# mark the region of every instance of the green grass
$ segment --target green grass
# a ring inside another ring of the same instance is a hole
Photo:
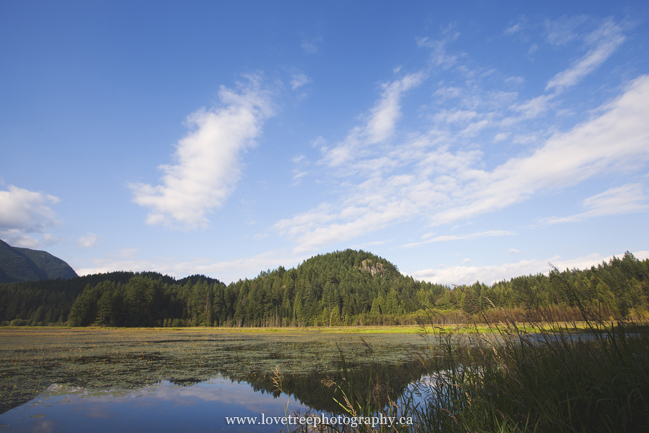
[[[422,359],[431,367],[427,379],[395,401],[376,401],[384,392],[357,392],[343,380],[337,384],[347,397],[341,403],[352,417],[377,415],[377,404],[385,416],[405,415],[413,417],[414,425],[397,427],[335,427],[319,428],[323,432],[397,432],[554,433],[649,432],[649,334],[646,327],[627,329],[625,324],[606,326],[596,324],[589,340],[577,340],[574,333],[554,333],[524,334],[514,329],[502,330],[501,339],[490,338],[477,341],[472,347],[460,346],[449,338],[432,352],[422,352]],[[369,389],[385,386],[375,382]]]
[[[421,349],[417,351],[422,364],[428,368],[428,375],[409,391],[395,401],[379,402],[380,393],[363,393],[356,391],[343,380],[336,384],[347,398],[340,404],[351,414],[376,415],[380,410],[385,416],[404,415],[412,416],[415,422],[410,426],[391,427],[325,427],[319,431],[378,432],[539,433],[597,433],[622,432],[639,433],[649,431],[649,323],[621,319],[615,322],[600,320],[595,312],[583,309],[583,321],[579,323],[553,322],[541,307],[534,310],[536,317],[545,317],[546,322],[521,325],[511,321],[487,326],[486,333],[480,326],[464,340],[457,340],[456,332],[422,326],[421,332],[436,343],[432,349]],[[368,388],[386,386],[376,382]]]
[[[452,325],[426,325],[424,330],[421,325],[350,326],[314,327],[246,327],[237,328],[215,327],[182,327],[178,328],[160,327],[136,328],[112,327],[91,327],[77,328],[77,330],[94,331],[118,330],[128,332],[182,332],[200,334],[238,333],[247,334],[396,334],[419,335],[423,333],[454,334],[496,334],[500,332],[496,327],[485,324],[456,324]],[[547,323],[534,326],[523,323],[517,323],[518,329],[528,332],[535,332],[540,325],[545,331],[552,332],[557,323]],[[71,329],[66,326],[24,326],[18,327],[0,326],[0,330],[25,329],[37,330],[42,329]],[[572,332],[590,331],[585,321],[570,323],[561,323],[561,326],[570,328]]]

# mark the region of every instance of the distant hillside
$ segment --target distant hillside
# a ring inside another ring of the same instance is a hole
[[[0,325],[20,325],[67,324],[71,326],[227,326],[321,326],[414,324],[423,316],[437,324],[466,323],[476,320],[497,323],[505,319],[519,321],[544,319],[539,314],[557,314],[565,320],[581,320],[584,311],[606,320],[649,315],[649,260],[638,260],[630,253],[584,270],[553,271],[548,275],[541,274],[518,277],[488,285],[477,282],[472,285],[451,287],[419,281],[400,273],[396,266],[385,259],[364,251],[344,250],[312,257],[294,268],[263,271],[255,278],[239,280],[226,285],[215,279],[195,275],[178,280],[155,272],[117,272],[64,279],[17,282],[0,285]]]
[[[33,281],[53,279],[66,279],[77,277],[76,272],[64,261],[44,251],[35,250],[24,248],[12,247],[0,239],[0,282],[5,283],[27,281]]]
[[[7,324],[12,321],[19,325],[30,324],[63,324],[67,319],[74,302],[84,289],[102,285],[106,286],[125,287],[137,286],[138,282],[146,281],[155,282],[156,286],[163,286],[175,294],[185,286],[200,283],[215,287],[224,285],[218,280],[200,275],[196,275],[177,280],[173,277],[155,272],[146,272],[138,273],[121,271],[102,274],[96,274],[66,279],[27,281],[0,284],[0,324]]]

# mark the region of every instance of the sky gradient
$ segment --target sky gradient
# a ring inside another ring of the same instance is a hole
[[[157,271],[178,277],[201,273],[229,283],[281,265],[289,268],[314,255],[349,248],[366,250],[390,260],[404,273],[421,280],[450,284],[493,281],[558,268],[586,267],[631,250],[638,258],[649,258],[649,5],[645,2],[390,2],[386,1],[270,2],[57,2],[3,1],[0,10],[0,238],[14,246],[43,249],[67,261],[79,274],[124,270]]]

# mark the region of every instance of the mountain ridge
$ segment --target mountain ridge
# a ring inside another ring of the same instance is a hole
[[[54,279],[70,279],[78,276],[74,270],[64,261],[45,251],[17,247],[13,247],[0,239],[0,282],[4,283],[34,281]]]

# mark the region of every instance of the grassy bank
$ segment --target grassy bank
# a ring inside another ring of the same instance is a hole
[[[25,329],[33,330],[46,329],[68,329],[74,331],[110,330],[137,331],[173,332],[177,331],[201,333],[212,333],[216,334],[223,333],[281,333],[285,334],[296,333],[329,333],[352,334],[425,334],[432,333],[443,334],[447,333],[462,334],[473,334],[500,333],[499,329],[489,324],[462,323],[450,325],[397,325],[375,326],[332,326],[310,327],[183,327],[176,328],[164,327],[124,327],[92,326],[81,328],[71,328],[67,326],[0,326],[0,330],[8,330],[6,331]],[[519,330],[527,332],[536,332],[539,327],[548,332],[552,332],[558,325],[563,329],[569,329],[573,332],[586,331],[590,330],[586,321],[582,321],[576,322],[543,322],[533,325],[523,322],[517,322],[516,326]]]
[[[614,325],[599,323],[592,324],[591,333],[575,335],[565,328],[555,329],[552,334],[540,328],[537,334],[527,334],[512,326],[503,329],[500,334],[504,339],[494,342],[483,339],[478,347],[466,351],[446,344],[432,354],[436,372],[431,375],[432,383],[420,385],[427,396],[423,408],[406,408],[419,419],[420,431],[497,432],[640,432],[649,430],[649,333],[646,327],[638,327],[633,324],[620,322]]]
[[[425,337],[442,334],[442,343],[429,350],[417,351],[417,355],[429,373],[395,402],[380,400],[385,383],[373,383],[373,392],[362,395],[347,385],[344,380],[336,384],[347,396],[342,404],[350,416],[376,416],[378,406],[385,416],[411,416],[413,425],[392,426],[322,427],[319,431],[463,432],[540,433],[649,432],[649,322],[628,320],[604,321],[592,310],[582,309],[583,322],[577,323],[553,322],[542,308],[536,308],[532,316],[544,318],[545,322],[529,322],[524,326],[510,320],[477,328],[468,345],[458,346],[453,337],[455,331],[421,325],[420,331]]]

